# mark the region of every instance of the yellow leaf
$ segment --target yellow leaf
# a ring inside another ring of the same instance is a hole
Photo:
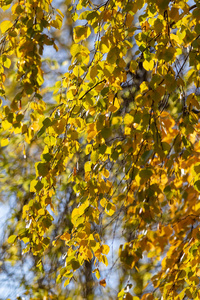
[[[92,146],[93,145],[89,144],[87,145],[86,146],[85,153],[86,155],[90,154],[90,153],[92,150]]]
[[[90,156],[91,161],[92,163],[96,163],[99,157],[99,155],[97,151],[92,151],[91,155]]]
[[[112,121],[112,125],[114,125],[118,124],[119,125],[122,121],[122,117],[116,116],[118,117],[113,117]]]
[[[148,89],[148,85],[146,81],[143,81],[140,85],[141,94],[142,93],[148,91],[149,87]]]
[[[70,49],[70,52],[73,57],[75,57],[81,50],[81,46],[78,44],[73,44]]]
[[[106,256],[104,255],[102,255],[102,261],[107,267],[108,265],[108,260]]]
[[[60,14],[62,18],[64,18],[64,14],[59,10],[61,9],[56,9],[59,14]]]
[[[144,31],[145,32],[149,30],[150,26],[148,22],[149,21],[144,21],[146,22],[143,22],[141,26],[143,32]]]
[[[0,6],[2,9],[4,11],[9,9],[11,4],[2,6],[0,4]]]
[[[137,62],[133,60],[130,62],[130,67],[129,68],[132,73],[134,73],[136,70],[138,66]]]
[[[17,238],[17,236],[16,235],[12,235],[8,238],[7,242],[10,243],[14,243]]]
[[[124,123],[125,125],[129,125],[132,124],[134,119],[132,115],[128,114],[126,114],[124,118]]]
[[[86,172],[90,172],[91,170],[91,162],[87,161],[84,166],[85,173]]]
[[[145,60],[143,63],[143,66],[145,70],[150,71],[154,68],[154,61],[153,60],[149,61]]]
[[[66,241],[70,240],[71,237],[69,233],[67,232],[66,232],[60,237],[62,240],[66,240]]]
[[[108,201],[104,198],[103,197],[100,201],[100,205],[103,207],[105,207],[105,206],[107,202]]]
[[[75,66],[73,70],[73,74],[77,77],[79,77],[83,75],[85,71],[79,66]]]
[[[38,210],[38,215],[45,215],[45,211],[44,208],[42,208]]]
[[[62,17],[60,15],[56,15],[56,19],[51,21],[50,24],[51,26],[57,29],[61,29],[62,25]]]
[[[87,132],[88,134],[87,139],[89,143],[96,135],[97,133],[95,126],[95,125],[96,124],[92,123],[88,125],[88,129]]]
[[[110,111],[114,113],[119,109],[115,106],[113,105],[110,105],[108,109]]]
[[[196,273],[196,274],[199,278],[200,274],[200,269],[198,269]]]
[[[53,46],[56,51],[60,50],[59,49],[55,43],[54,42]]]
[[[106,211],[106,215],[107,213],[110,217],[111,216],[115,213],[116,209],[115,205],[110,202],[108,202],[106,206],[105,213]]]
[[[90,76],[92,80],[96,77],[97,73],[97,66],[93,66],[90,70]]]
[[[7,139],[2,139],[1,142],[1,147],[4,147],[8,145],[9,144],[9,140],[6,138]]]
[[[109,254],[110,248],[108,245],[103,245],[102,244],[101,249],[102,254],[106,254],[107,256],[108,252]]]
[[[30,239],[28,237],[24,237],[23,239],[22,237],[22,240],[25,244],[29,242]]]
[[[105,37],[102,37],[101,41],[99,45],[100,51],[103,53],[108,53],[110,49],[111,45],[110,41]]]
[[[82,40],[86,40],[84,39],[88,38],[91,33],[91,31],[90,27],[86,26],[78,26],[74,28],[74,35],[73,33],[74,40],[76,43],[81,41]]]
[[[13,26],[12,22],[7,20],[5,21],[3,21],[0,25],[0,29],[3,35],[9,28],[11,28]]]
[[[30,186],[30,192],[35,192],[36,190],[35,186],[37,183],[37,179],[36,181],[35,179],[31,181]]]
[[[100,273],[98,268],[97,268],[95,269],[94,269],[92,273],[95,273],[97,279],[101,278],[100,277]]]
[[[180,45],[184,42],[183,41],[179,39],[181,38],[178,37],[178,35],[172,34],[170,34],[170,39],[174,40],[175,41]]]
[[[109,176],[109,171],[107,169],[103,169],[102,173],[104,177],[108,178]]]
[[[9,68],[11,65],[11,60],[9,58],[5,58],[7,59],[3,62],[4,67]]]

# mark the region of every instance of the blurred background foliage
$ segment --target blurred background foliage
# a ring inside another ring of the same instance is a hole
[[[111,158],[103,162],[107,167],[109,180],[113,185],[113,195],[109,195],[109,188],[106,193],[115,203],[115,213],[109,215],[109,208],[105,219],[103,210],[99,210],[99,224],[90,220],[92,231],[98,233],[103,243],[111,246],[108,256],[109,264],[107,268],[100,264],[101,279],[95,275],[94,258],[85,261],[71,277],[69,285],[65,285],[63,278],[58,279],[65,266],[65,260],[68,247],[60,237],[65,232],[73,232],[72,212],[79,204],[78,192],[80,184],[84,186],[84,167],[90,155],[89,149],[87,156],[83,150],[90,144],[94,149],[100,146],[88,142],[85,133],[81,133],[77,145],[72,131],[71,136],[74,141],[65,152],[69,157],[64,170],[62,165],[52,197],[48,207],[49,215],[45,229],[46,247],[42,258],[32,254],[31,248],[25,250],[26,230],[30,225],[22,216],[24,206],[34,199],[34,191],[29,188],[36,176],[35,163],[41,160],[48,136],[42,117],[59,119],[60,114],[65,113],[62,104],[66,99],[65,87],[60,84],[67,73],[72,73],[70,67],[72,56],[70,51],[73,40],[73,27],[83,25],[86,21],[76,20],[77,6],[81,2],[75,3],[68,0],[55,0],[50,4],[46,1],[40,1],[49,6],[41,32],[49,37],[41,47],[39,38],[35,45],[39,54],[34,56],[30,64],[39,66],[42,71],[33,85],[28,83],[24,69],[20,71],[18,57],[7,45],[4,33],[1,38],[0,49],[2,56],[9,52],[11,62],[7,61],[8,67],[2,77],[7,94],[2,93],[2,110],[0,114],[2,121],[0,132],[1,139],[0,158],[0,202],[1,206],[0,271],[0,299],[117,299],[134,299],[129,292],[141,298],[144,293],[156,293],[156,285],[147,284],[152,276],[161,272],[161,262],[169,247],[167,243],[171,232],[168,226],[173,218],[176,204],[175,187],[166,184],[165,196],[158,198],[154,194],[162,194],[157,186],[146,187],[134,194],[135,200],[130,199],[130,204],[124,204],[124,200],[133,180],[137,175],[141,166],[150,166],[154,154],[153,145],[158,138],[155,133],[158,129],[151,124],[154,138],[146,136],[147,146],[146,151],[139,152],[134,168],[130,146],[134,137],[135,143],[139,148],[141,135],[127,137],[122,122],[126,118],[126,126],[131,128],[133,122],[126,115],[133,110],[138,110],[134,120],[143,120],[141,131],[148,126],[151,105],[143,105],[139,108],[134,99],[141,92],[141,84],[152,80],[152,69],[144,68],[143,59],[136,37],[139,32],[145,35],[151,35],[145,23],[149,11],[143,2],[136,1],[137,8],[135,16],[131,21],[135,32],[127,40],[132,44],[125,56],[125,66],[126,76],[117,94],[120,101],[120,107],[114,114],[111,128],[105,126],[106,130],[102,134],[106,142],[106,147],[112,147]],[[198,85],[194,85],[188,73],[189,65],[185,62],[188,57],[187,47],[183,45],[183,51],[171,65],[175,73],[184,77],[184,84],[172,85],[174,73],[165,83],[168,87],[159,103],[159,111],[169,113],[173,120],[179,120],[185,112],[180,98],[192,93],[196,95],[194,106],[199,109]],[[191,157],[192,142],[185,139],[185,147],[179,147],[179,135],[175,144],[171,140],[162,152],[170,154],[171,147],[175,147],[174,157]],[[6,1],[0,11],[1,21],[10,20],[18,24],[12,8],[18,1]],[[98,118],[98,125],[101,131],[101,124],[107,124],[105,115],[97,115],[82,108],[81,116],[87,123],[91,123]],[[95,53],[94,43],[98,41],[98,33],[92,33],[88,39],[81,41],[82,45],[90,50],[90,59]],[[64,133],[61,123],[56,130],[58,134],[57,144],[52,144],[52,153],[56,153],[61,146]],[[94,13],[104,6],[110,8],[115,1],[92,1]],[[142,243],[136,248],[141,239],[147,245],[147,240],[155,241],[158,243],[153,251],[151,245],[143,252]],[[101,107],[106,106],[104,100],[110,91],[104,87],[104,91],[99,90]],[[21,239],[9,244],[6,239],[17,232]],[[174,128],[175,124],[164,115],[163,122],[167,128]],[[139,184],[145,184],[151,175],[140,173]],[[190,113],[191,128],[198,123],[198,115]],[[173,181],[175,172],[180,173],[180,165],[165,177]],[[59,9],[64,16],[61,28],[55,16],[60,14],[55,9]],[[166,232],[162,232],[163,241],[153,235],[160,231],[162,226],[167,227]],[[24,2],[19,0],[19,15],[24,15]],[[24,43],[21,50],[24,55],[20,60],[26,59],[26,47],[33,47]],[[97,163],[94,172],[96,177],[103,166]],[[13,35],[17,44],[21,41],[14,28]],[[187,199],[184,193],[190,193],[190,188],[180,191],[184,196],[180,199]],[[172,212],[168,213],[169,201],[174,202]],[[103,156],[106,150],[102,144],[99,153]],[[158,200],[162,205],[162,213],[155,204]],[[154,56],[156,47],[150,46],[150,53]],[[76,83],[81,85],[84,76],[80,76]],[[39,5],[36,1],[28,1],[33,7]],[[187,184],[187,179],[182,178],[182,187]],[[95,152],[90,160],[96,164]],[[79,14],[85,10],[83,1]],[[195,4],[183,1],[183,6]],[[48,22],[56,21],[49,29]],[[169,169],[174,162],[170,161],[167,167]],[[177,210],[181,210],[181,200],[180,201]],[[126,291],[124,298],[124,293],[118,294],[121,290]],[[169,1],[159,1],[168,5]],[[154,68],[163,68],[157,64]],[[155,299],[150,296],[143,299]],[[128,173],[130,178],[124,179]],[[39,210],[43,206],[32,209]],[[161,295],[158,290],[157,299]],[[155,163],[151,168],[157,168]],[[136,244],[134,250],[133,240]],[[102,32],[107,32],[105,27]],[[119,12],[123,9],[119,6]],[[6,3],[9,8],[5,9]],[[160,284],[162,289],[162,279]]]

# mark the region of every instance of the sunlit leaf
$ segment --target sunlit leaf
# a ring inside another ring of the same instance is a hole
[[[13,26],[12,22],[8,20],[4,21],[0,24],[0,29],[2,33],[3,34]]]
[[[7,242],[10,243],[14,243],[17,238],[17,236],[16,235],[12,235],[8,238]]]

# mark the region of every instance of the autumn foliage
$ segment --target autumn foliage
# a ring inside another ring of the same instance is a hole
[[[102,299],[165,300],[200,299],[200,231],[199,227],[200,209],[200,60],[200,5],[198,1],[140,0],[108,0],[104,2],[89,0],[70,1],[30,0],[2,0],[0,4],[0,123],[0,199],[2,207],[8,209],[0,246],[2,272],[7,279],[12,278],[22,287],[18,294],[34,299]],[[3,299],[18,299],[12,288],[11,295],[5,294]],[[15,276],[21,267],[24,272]]]

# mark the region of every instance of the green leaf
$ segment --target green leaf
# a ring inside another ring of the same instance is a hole
[[[101,130],[101,134],[104,139],[107,139],[111,136],[112,132],[111,128],[105,127]]]
[[[200,163],[196,163],[193,167],[194,172],[197,176],[200,172]]]
[[[50,118],[45,118],[44,122],[43,120],[43,124],[46,128],[47,127],[51,126],[52,122],[51,122]]]
[[[146,163],[152,155],[153,154],[153,150],[151,149],[152,150],[145,151],[142,156],[143,157],[141,157],[144,163]]]
[[[139,173],[139,174],[142,179],[148,179],[153,175],[153,171],[150,169],[143,169],[145,170],[141,170]]]
[[[108,147],[104,144],[99,147],[99,152],[100,154],[104,154],[107,148]]]
[[[39,176],[45,177],[49,172],[49,164],[47,163],[37,163],[36,166],[36,168],[38,172]]]
[[[194,182],[194,187],[199,193],[200,191],[200,180],[198,180]]]
[[[72,260],[71,263],[72,267],[74,271],[78,269],[80,267],[80,263],[76,260]]]

